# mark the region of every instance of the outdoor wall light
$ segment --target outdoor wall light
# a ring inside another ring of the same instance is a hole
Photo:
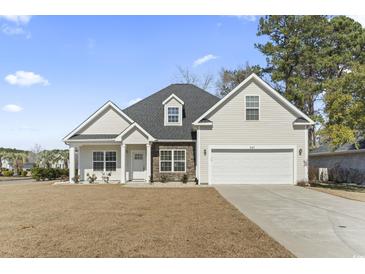
[[[299,149],[299,155],[302,155],[302,149]]]
[[[206,149],[204,149],[204,156],[206,156]]]

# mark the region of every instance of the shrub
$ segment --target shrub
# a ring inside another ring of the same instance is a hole
[[[309,166],[308,171],[308,177],[309,181],[315,181],[319,179],[318,176],[319,172],[319,168],[315,167]]]
[[[72,178],[72,180],[75,184],[79,183],[80,179],[80,177],[81,176],[77,175],[76,176]]]
[[[188,175],[186,174],[184,174],[181,179],[181,182],[185,184],[188,182]]]
[[[161,175],[160,179],[161,183],[166,183],[167,181],[167,177],[165,175]]]
[[[310,185],[308,182],[304,181],[299,181],[298,180],[297,185],[302,187],[306,187]]]
[[[26,177],[28,173],[27,171],[23,170],[22,172],[21,170],[21,175],[22,177]]]
[[[53,180],[61,178],[63,176],[67,176],[68,172],[68,170],[59,169],[49,168],[42,168],[36,167],[32,169],[31,170],[32,178],[38,181],[41,180],[43,181],[47,179],[49,180]]]
[[[87,173],[87,178],[90,184],[92,184],[96,181],[97,177],[95,174],[92,174],[91,177],[89,173]]]
[[[3,176],[10,177],[14,175],[14,172],[10,170],[6,170],[2,172]]]

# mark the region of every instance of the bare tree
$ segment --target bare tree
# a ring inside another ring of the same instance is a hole
[[[209,89],[213,82],[213,75],[211,74],[207,74],[200,76],[194,73],[188,68],[184,68],[180,66],[177,67],[178,71],[178,75],[176,77],[177,81],[180,83],[192,84],[197,86],[205,90]]]

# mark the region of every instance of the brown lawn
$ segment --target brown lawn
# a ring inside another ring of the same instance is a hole
[[[97,185],[93,186],[45,185],[0,185],[0,257],[292,257],[293,255],[270,237],[227,202],[212,188],[128,188],[118,185]]]
[[[344,198],[353,200],[365,202],[365,190],[351,190],[339,189],[335,189],[320,187],[310,187],[311,189],[326,193]]]

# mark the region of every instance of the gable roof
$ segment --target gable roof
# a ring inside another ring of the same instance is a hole
[[[182,105],[184,105],[184,102],[178,97],[174,94],[171,94],[168,98],[163,101],[162,104],[164,105],[168,102],[173,98],[177,101]]]
[[[115,141],[121,141],[124,135],[131,131],[133,128],[137,128],[139,130],[145,135],[147,136],[148,140],[153,141],[156,139],[152,136],[145,130],[139,125],[135,122],[134,122],[122,132],[118,135],[115,137]]]
[[[65,142],[71,139],[76,133],[87,125],[93,120],[101,113],[109,107],[113,108],[117,113],[118,113],[130,123],[131,123],[135,122],[129,117],[115,104],[111,101],[108,101],[95,112],[90,116],[83,122],[73,130],[66,136],[61,140],[65,141]]]
[[[191,84],[172,84],[127,108],[122,111],[128,115],[151,135],[155,138],[161,140],[190,140],[195,139],[192,130],[192,122],[219,101],[219,98]],[[164,126],[164,107],[163,102],[173,94],[184,102],[182,126]]]
[[[221,105],[232,97],[234,96],[234,94],[238,92],[241,88],[242,87],[251,81],[255,81],[261,85],[263,86],[263,88],[277,99],[282,102],[284,106],[285,106],[300,117],[306,120],[308,124],[312,125],[316,123],[305,114],[292,104],[285,98],[281,95],[268,84],[254,73],[253,73],[248,77],[230,92],[222,99],[200,116],[193,122],[193,125],[199,125],[200,121],[205,118],[216,109]]]

